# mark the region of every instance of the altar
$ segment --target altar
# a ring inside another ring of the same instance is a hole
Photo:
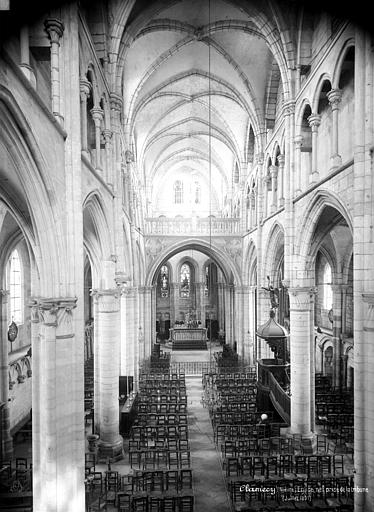
[[[170,339],[172,342],[177,341],[184,341],[188,342],[193,341],[207,341],[207,329],[202,327],[198,328],[179,327],[175,327],[170,329]]]

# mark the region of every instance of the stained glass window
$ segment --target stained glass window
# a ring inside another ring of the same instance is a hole
[[[328,262],[327,264],[326,262],[324,269],[323,282],[323,297],[324,309],[329,310],[332,308],[333,304],[333,297],[331,284],[332,280],[331,267]]]
[[[200,204],[201,200],[201,191],[200,187],[199,182],[195,182],[195,204]]]
[[[204,295],[207,297],[209,294],[209,284],[210,286],[209,278],[210,280],[209,272],[209,268],[208,264],[205,268],[205,280]]]
[[[10,321],[14,321],[17,325],[23,322],[22,302],[22,276],[21,261],[17,250],[14,250],[11,255],[9,261],[9,280],[10,302]]]
[[[183,185],[181,181],[179,180],[175,182],[174,187],[174,200],[175,204],[182,204],[183,202]]]
[[[160,276],[160,287],[161,297],[165,298],[169,296],[169,271],[168,267],[165,265],[161,267]]]
[[[180,296],[184,298],[188,298],[190,295],[190,286],[191,270],[189,264],[186,263],[182,265],[180,272]]]

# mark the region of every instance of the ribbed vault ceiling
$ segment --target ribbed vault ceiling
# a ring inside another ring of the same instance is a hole
[[[219,0],[209,0],[186,0],[175,2],[163,1],[143,4],[136,2],[126,28],[127,34],[131,34],[130,42],[122,52],[123,74],[122,78],[127,130],[135,153],[138,170],[142,173],[152,205],[157,209],[157,197],[181,172],[193,174],[194,178],[212,191],[213,214],[219,214],[223,209],[225,197],[231,191],[234,169],[237,164],[242,176],[247,173],[249,129],[257,133],[265,129],[269,101],[275,103],[278,95],[280,76],[279,69],[265,39],[252,19],[251,11],[238,6],[238,2]]]

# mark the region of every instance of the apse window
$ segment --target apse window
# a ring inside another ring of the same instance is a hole
[[[191,274],[189,265],[185,263],[185,264],[182,265],[180,273],[180,296],[183,298],[189,298],[190,294],[190,274]]]
[[[9,270],[9,281],[10,303],[10,320],[15,322],[17,324],[21,324],[23,321],[23,310],[22,306],[23,302],[22,291],[22,273],[21,262],[18,251],[14,250],[9,258],[9,262],[8,266]]]
[[[174,203],[177,204],[182,204],[183,202],[183,185],[181,181],[179,180],[175,182],[174,187]]]
[[[333,302],[332,285],[331,287],[332,280],[332,276],[331,267],[328,262],[327,264],[326,262],[324,269],[323,280],[323,306],[325,310],[329,310],[332,308]]]
[[[168,267],[166,266],[162,266],[161,269],[160,277],[160,281],[161,297],[166,298],[168,297],[169,293],[169,282]]]

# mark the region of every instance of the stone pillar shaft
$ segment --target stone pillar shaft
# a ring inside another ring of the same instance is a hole
[[[99,458],[109,457],[117,459],[122,457],[122,439],[119,433],[119,373],[120,369],[119,356],[119,322],[120,316],[119,297],[120,293],[118,289],[108,289],[106,290],[94,290],[93,294],[96,305],[95,318],[94,316],[96,338],[98,345],[97,351],[99,374],[98,390],[100,398],[98,404],[99,409],[97,417],[96,430],[100,437],[99,444]],[[95,411],[98,406],[95,402]]]
[[[301,149],[303,142],[303,138],[300,134],[299,136],[295,137],[294,141],[295,153],[295,195],[299,195],[301,191],[305,188],[305,183],[304,176],[302,180],[301,157]]]
[[[76,299],[72,298],[36,299],[32,302],[32,311],[33,373],[35,381],[33,383],[33,424],[33,504],[35,510],[61,511],[66,510],[66,486],[74,492],[74,502],[78,510],[84,509],[84,492],[79,492],[79,484],[83,485],[84,459],[83,418],[81,408],[77,407],[77,402],[83,403],[83,390],[80,386],[75,371],[79,364],[77,357],[73,310],[76,306]]]
[[[318,163],[317,156],[318,158],[318,128],[321,122],[321,116],[318,114],[312,114],[308,117],[308,121],[312,131],[312,165],[311,170],[310,183],[316,183],[319,179],[319,175],[317,167]]]
[[[275,165],[270,167],[271,181],[272,201],[271,207],[271,211],[272,213],[276,211],[277,207],[277,183],[278,169]]]
[[[313,391],[314,373],[314,364],[313,321],[314,289],[306,287],[289,288],[290,306],[290,325],[291,329],[290,336],[291,378],[291,431],[294,433],[299,433],[306,436],[311,434],[314,429],[314,395]]]
[[[10,423],[8,398],[9,394],[9,377],[8,354],[8,348],[9,344],[7,335],[8,329],[8,300],[9,292],[6,290],[0,290],[0,311],[1,315],[0,320],[0,401],[4,403],[1,415],[2,415],[2,424],[0,425],[1,431],[2,446],[0,446],[1,454],[4,460],[8,460],[12,458],[13,454],[13,441],[10,432]]]
[[[87,100],[89,96],[91,88],[90,82],[83,76],[80,80],[80,95],[81,117],[81,150],[87,152]]]
[[[327,93],[327,97],[331,106],[332,110],[332,131],[331,135],[332,139],[332,152],[331,159],[332,167],[338,167],[341,163],[341,158],[339,154],[338,145],[338,140],[339,128],[338,124],[339,120],[339,104],[341,101],[342,93],[340,89],[332,89]]]
[[[52,112],[60,122],[62,122],[61,106],[60,104],[61,100],[60,87],[60,59],[59,55],[60,47],[60,40],[64,31],[64,25],[59,19],[51,18],[45,21],[44,25],[51,42],[51,80]]]
[[[279,165],[278,170],[279,168],[278,175],[278,185],[279,189],[278,200],[279,206],[280,208],[284,206],[284,172],[285,160],[285,156],[281,154],[277,158],[278,163]]]
[[[101,170],[101,124],[104,116],[104,112],[101,108],[96,106],[91,109],[91,114],[94,122],[95,128],[95,149],[96,159],[95,166],[97,170]]]

